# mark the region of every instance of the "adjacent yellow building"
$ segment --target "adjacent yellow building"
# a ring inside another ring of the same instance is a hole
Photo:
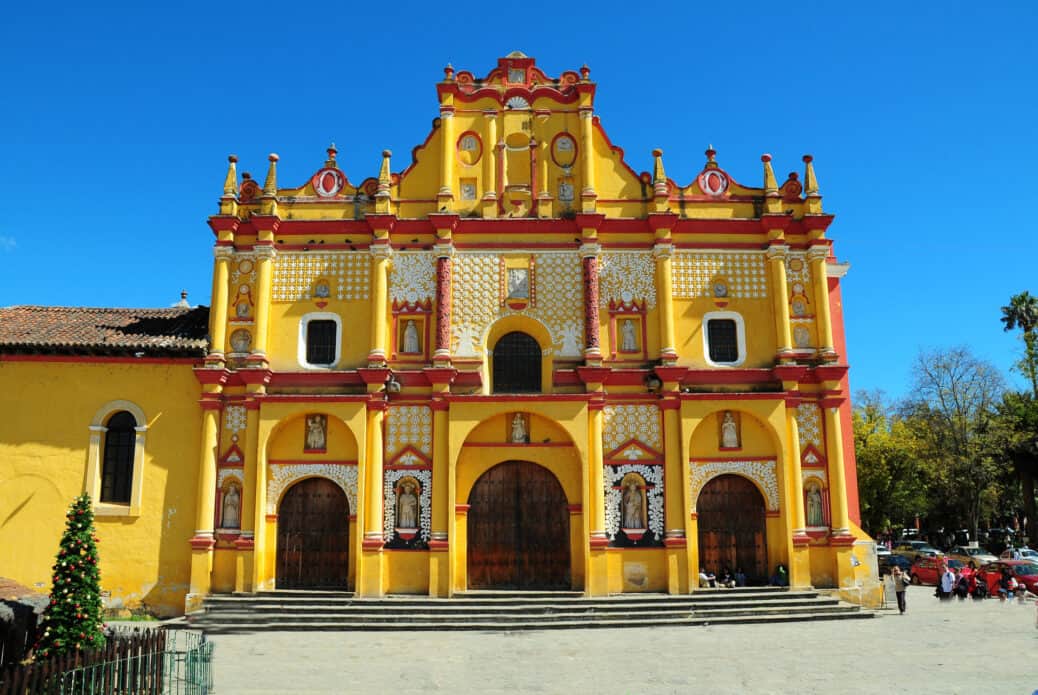
[[[103,584],[112,605],[143,605],[166,615],[194,609],[206,593],[290,588],[349,588],[366,597],[403,592],[445,597],[473,588],[576,589],[589,594],[695,591],[700,570],[741,569],[750,582],[768,582],[783,564],[793,586],[857,587],[875,575],[871,541],[859,528],[839,282],[847,267],[833,257],[811,156],[781,184],[764,154],[757,187],[740,184],[722,167],[713,148],[687,184],[667,178],[661,150],[654,150],[652,172],[637,173],[607,136],[593,105],[596,88],[586,67],[552,78],[522,53],[512,53],[485,77],[447,67],[437,89],[440,117],[399,174],[386,150],[377,176],[354,184],[341,172],[335,148],[302,186],[281,187],[273,154],[262,184],[230,161],[218,213],[208,220],[215,235],[212,306],[152,310],[9,307],[0,314],[0,575],[47,587],[67,503],[84,489],[95,499]]]

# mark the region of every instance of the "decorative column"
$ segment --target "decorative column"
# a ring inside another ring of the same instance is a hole
[[[838,357],[834,349],[833,337],[829,299],[827,270],[826,263],[828,255],[828,246],[824,241],[820,244],[811,246],[808,250],[807,256],[811,274],[815,306],[816,323],[820,345],[819,350],[819,355],[823,361],[835,361]]]
[[[453,105],[442,104],[440,112],[440,124],[442,148],[441,157],[440,186],[437,198],[438,210],[446,207],[448,211],[453,208],[454,196],[453,190],[454,182],[455,134],[454,119],[455,111]]]
[[[267,429],[264,439],[259,437],[260,420],[256,409],[257,444],[255,454],[255,467],[253,480],[254,502],[253,516],[254,536],[252,575],[252,591],[258,591],[274,588],[274,576],[267,574],[267,545],[268,517],[266,512],[267,502],[267,472],[268,462],[266,448],[266,437],[270,437]]]
[[[539,152],[537,164],[538,175],[536,188],[531,188],[532,194],[535,195],[536,216],[540,218],[550,218],[552,214],[552,203],[553,197],[550,191],[549,169],[548,165],[551,158],[551,135],[548,131],[548,124],[550,116],[550,110],[535,110],[535,128],[539,145]]]
[[[388,238],[388,229],[384,233],[384,239],[380,238],[383,230],[376,230],[376,238],[370,247],[372,258],[371,325],[371,348],[368,355],[368,367],[380,367],[386,364],[387,357],[386,347],[388,304],[388,271],[392,250]]]
[[[233,246],[217,244],[214,248],[214,267],[209,331],[211,338],[210,352],[205,362],[223,363],[226,342],[227,314],[229,284],[229,265],[233,252]]]
[[[788,288],[786,269],[786,255],[788,251],[788,246],[781,244],[773,244],[768,247],[766,254],[770,270],[773,293],[773,312],[775,324],[777,352],[776,357],[778,361],[788,361],[792,359],[792,346],[789,311]]]
[[[362,549],[362,560],[359,567],[357,589],[360,596],[379,596],[383,595],[382,578],[383,517],[383,425],[387,404],[384,399],[372,394],[367,402],[366,445],[364,484],[364,517]]]
[[[266,366],[267,360],[268,331],[272,290],[273,265],[276,253],[273,243],[274,231],[260,231],[259,236],[260,241],[254,246],[257,269],[255,312],[255,318],[252,354],[248,357],[248,362],[257,366]]]
[[[259,411],[259,402],[251,399],[245,402],[246,414],[246,425],[244,455],[243,482],[241,504],[241,534],[235,542],[236,551],[236,569],[235,592],[253,592],[253,571],[255,540],[256,527],[257,491],[257,462]]]
[[[843,442],[838,403],[826,402],[822,404],[824,416],[831,510],[831,525],[834,537],[850,535],[850,522],[848,510],[843,450]]]
[[[589,422],[588,435],[588,481],[590,485],[589,500],[591,508],[588,512],[590,561],[587,566],[585,583],[587,596],[606,596],[609,592],[607,550],[609,541],[605,529],[605,504],[603,447],[604,399],[600,395],[588,403]]]
[[[219,397],[211,397],[202,401],[202,420],[198,483],[196,502],[195,531],[190,543],[192,550],[191,571],[189,592],[185,600],[185,611],[200,609],[202,599],[210,592],[213,551],[215,544],[214,527],[218,433],[218,420],[222,406]]]
[[[592,132],[593,124],[593,109],[589,106],[581,106],[579,110],[581,147],[581,157],[583,177],[583,185],[581,194],[583,212],[594,212],[596,207],[596,198]]]
[[[496,110],[485,110],[484,115],[483,155],[483,192],[482,197],[484,218],[496,217],[497,211],[497,182],[496,178],[497,142],[496,128],[498,115]]]
[[[599,285],[598,256],[602,247],[596,243],[583,243],[579,250],[583,268],[584,296],[584,330],[585,346],[584,353],[586,365],[601,365],[602,357],[600,343],[599,304],[600,296]]]
[[[684,506],[685,488],[682,467],[682,442],[680,416],[680,401],[676,393],[666,395],[660,402],[664,423],[664,478],[665,537],[664,542],[667,552],[668,593],[673,594],[687,593],[689,589],[689,578],[687,558],[687,542],[684,519]]]
[[[451,325],[452,303],[452,265],[453,245],[449,244],[438,244],[435,248],[437,257],[436,278],[436,340],[433,358],[434,363],[441,366],[449,365],[451,357]]]
[[[531,137],[529,142],[530,190],[531,199],[530,216],[536,217],[538,190],[538,151],[539,143],[536,137]]]
[[[656,261],[656,283],[657,303],[659,314],[660,358],[663,365],[674,365],[677,361],[677,353],[675,345],[675,333],[673,313],[673,300],[672,267],[673,245],[668,241],[657,242],[653,248],[653,255]],[[658,230],[657,235],[662,231],[666,231],[669,238],[669,230]]]
[[[429,596],[434,597],[448,597],[451,593],[449,583],[449,499],[449,404],[443,397],[434,397],[430,403],[433,413],[432,509],[431,530],[429,545]]]

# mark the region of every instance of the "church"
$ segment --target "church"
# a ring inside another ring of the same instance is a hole
[[[432,128],[401,168],[387,150],[366,180],[350,182],[332,145],[305,181],[280,182],[274,153],[255,179],[230,156],[217,213],[207,220],[214,238],[211,306],[150,309],[17,306],[0,308],[0,574],[46,592],[66,507],[82,491],[93,498],[107,604],[171,615],[194,610],[209,593],[338,588],[366,597],[406,593],[445,598],[474,589],[577,590],[590,597],[631,592],[689,593],[699,589],[699,571],[742,570],[751,584],[768,582],[782,564],[792,586],[849,588],[875,576],[872,540],[860,529],[840,283],[849,266],[835,257],[812,158],[781,178],[765,153],[750,185],[737,182],[712,146],[676,180],[667,176],[661,149],[651,152],[651,171],[638,173],[609,137],[595,107],[596,87],[586,66],[551,77],[530,57],[515,51],[484,75],[445,67]]]

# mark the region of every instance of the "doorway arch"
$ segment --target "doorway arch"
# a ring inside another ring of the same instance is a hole
[[[285,492],[278,507],[277,528],[276,589],[346,588],[348,579],[349,531],[349,505],[345,492],[334,482],[325,478],[309,478],[296,483]]]
[[[700,564],[716,574],[725,566],[733,571],[741,566],[751,584],[766,582],[769,576],[768,571],[766,527],[766,507],[764,498],[753,482],[739,475],[725,474],[712,479],[702,488],[696,507],[698,515],[698,537]]]
[[[468,587],[474,589],[571,589],[571,572],[569,508],[563,488],[552,472],[536,464],[523,461],[509,461],[497,465],[483,473],[474,485],[469,495],[467,523],[467,567]]]

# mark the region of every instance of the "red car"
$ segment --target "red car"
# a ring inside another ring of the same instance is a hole
[[[987,564],[977,570],[978,582],[982,577],[988,586],[990,596],[998,597],[999,583],[1004,568],[1008,568],[1017,582],[1024,585],[1030,593],[1038,594],[1038,562],[1031,560],[999,560],[999,561]]]
[[[964,565],[961,561],[944,557],[930,557],[920,556],[913,563],[910,572],[911,583],[917,585],[923,584],[936,586],[939,582],[940,573],[945,565],[953,569],[962,569]]]

